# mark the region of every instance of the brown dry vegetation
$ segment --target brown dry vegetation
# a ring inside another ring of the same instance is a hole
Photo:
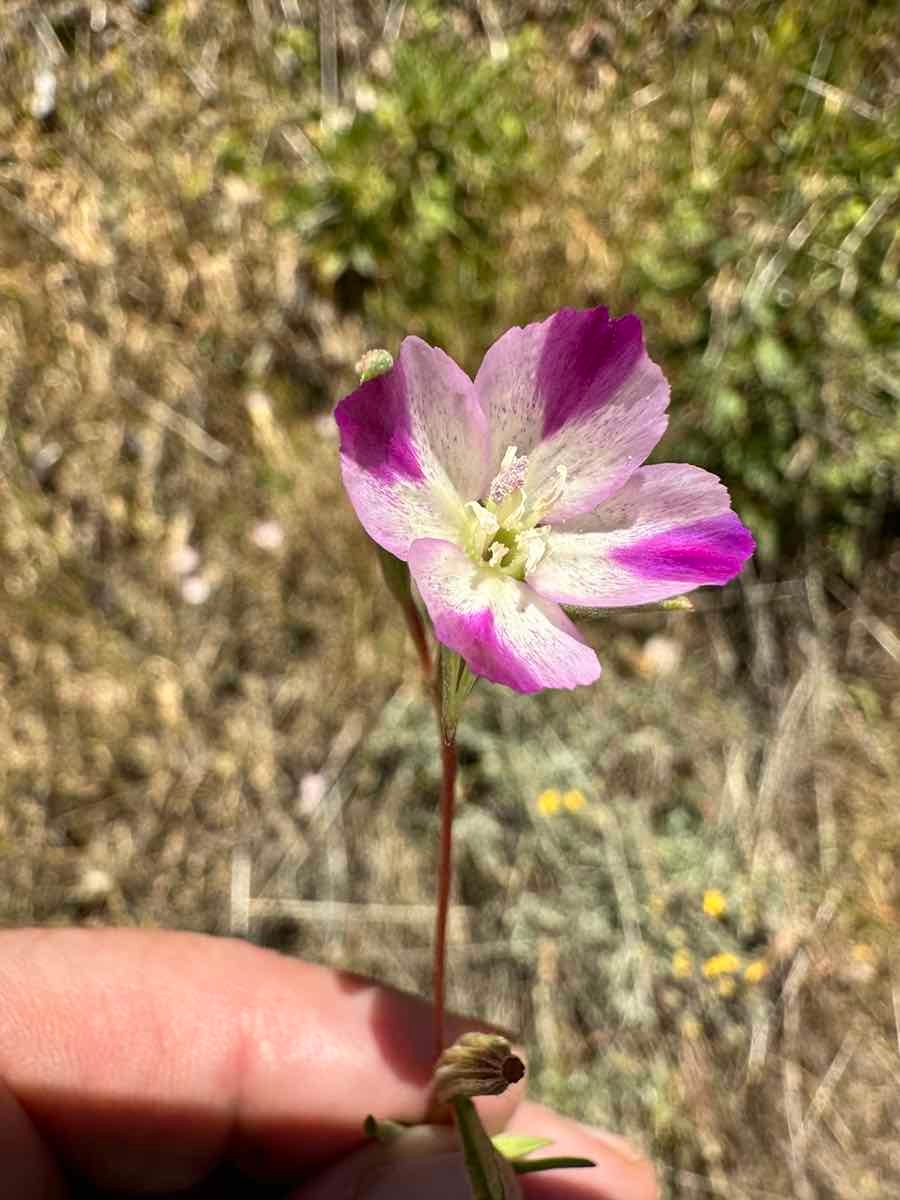
[[[389,295],[352,296],[353,272],[329,276],[333,246],[285,219],[280,168],[307,171],[322,123],[305,115],[320,86],[313,10],[295,26],[313,40],[286,40],[291,4],[172,1],[146,17],[128,5],[13,2],[0,29],[0,351],[3,586],[0,590],[0,923],[161,925],[236,934],[427,990],[437,767],[433,719],[368,546],[340,490],[330,409],[366,345],[397,338],[404,316]],[[881,1198],[900,1193],[896,1099],[900,1082],[900,771],[897,610],[898,550],[881,523],[888,498],[870,529],[869,558],[851,588],[833,566],[787,560],[725,593],[701,597],[694,613],[619,616],[590,626],[606,672],[592,691],[523,699],[487,685],[477,688],[464,723],[450,976],[453,1003],[525,1031],[534,1090],[561,1107],[628,1133],[654,1154],[670,1196]],[[568,258],[538,220],[551,179],[509,217],[499,246],[512,264],[489,311],[471,307],[447,340],[469,365],[506,322],[616,288],[631,210],[651,211],[657,178],[650,162],[601,238],[580,175],[559,177]],[[544,18],[550,94],[562,61],[583,84],[589,43],[630,20],[613,4],[594,30],[579,5],[482,5],[511,26]],[[381,37],[383,6],[338,4],[344,86]],[[689,306],[655,293],[651,330],[686,359],[697,336]],[[51,60],[61,86],[55,123],[43,128],[28,115],[33,74]],[[641,121],[643,153],[662,137],[647,95],[627,120],[610,107],[610,137],[624,150]],[[534,801],[544,788],[581,788],[585,809],[544,816]],[[223,167],[245,127],[256,173]],[[657,48],[686,32],[646,5]],[[728,902],[718,919],[702,913],[703,893],[715,887]],[[740,969],[708,977],[701,965],[724,952]],[[490,51],[474,6],[453,9]],[[409,311],[408,327],[440,327],[440,295],[429,318]],[[763,979],[744,978],[748,964],[765,964]],[[695,27],[715,18],[689,4]],[[891,49],[871,37],[873,63]]]

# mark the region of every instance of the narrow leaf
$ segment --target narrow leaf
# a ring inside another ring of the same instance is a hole
[[[495,1136],[491,1139],[495,1149],[509,1160],[521,1159],[539,1149],[544,1148],[552,1144],[552,1139],[544,1138],[530,1135],[503,1133]]]
[[[455,1097],[452,1102],[463,1150],[464,1161],[472,1193],[473,1200],[508,1200],[508,1195],[500,1165],[501,1161],[482,1125],[472,1101],[467,1097]]]
[[[594,1162],[584,1158],[565,1156],[558,1156],[526,1161],[522,1160],[516,1160],[511,1163],[512,1168],[516,1174],[526,1174],[562,1168],[583,1168],[597,1166]]]

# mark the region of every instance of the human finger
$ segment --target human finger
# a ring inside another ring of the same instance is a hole
[[[426,1003],[361,979],[280,956],[244,943],[189,934],[117,930],[28,930],[0,933],[0,1075],[47,1149],[45,1158],[101,1187],[126,1191],[173,1190],[193,1186],[222,1161],[234,1162],[255,1178],[289,1177],[347,1151],[361,1140],[361,1123],[368,1112],[414,1123],[426,1112],[431,1068],[431,1011]],[[493,1103],[493,1120],[502,1122],[515,1105],[515,1091]],[[476,1025],[455,1019],[448,1022],[450,1037]]]
[[[420,1127],[407,1131],[387,1144],[371,1144],[349,1155],[297,1191],[290,1200],[417,1200],[426,1194],[430,1200],[469,1200],[471,1194],[456,1133],[445,1127]],[[590,1168],[569,1168],[515,1178],[509,1164],[504,1164],[508,1197],[524,1196],[524,1200],[656,1200],[654,1168],[622,1138],[585,1127],[538,1104],[524,1103],[510,1122],[511,1129],[553,1139],[544,1154],[587,1158],[596,1164]]]
[[[514,1113],[509,1124],[509,1131],[532,1134],[552,1139],[552,1145],[543,1152],[547,1155],[585,1157],[597,1164],[591,1169],[574,1169],[532,1174],[523,1177],[523,1188],[527,1200],[657,1200],[656,1173],[651,1163],[624,1139],[614,1134],[588,1127],[534,1102],[524,1102]]]

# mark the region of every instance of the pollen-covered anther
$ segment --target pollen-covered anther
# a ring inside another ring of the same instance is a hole
[[[499,505],[510,494],[520,488],[524,482],[528,465],[528,456],[517,456],[517,446],[509,446],[501,462],[501,469],[490,485],[488,493],[488,499],[495,504]]]
[[[474,1032],[465,1034],[442,1054],[434,1073],[435,1094],[440,1102],[448,1102],[458,1096],[501,1095],[509,1085],[523,1079],[526,1065],[512,1052],[509,1042],[500,1035]]]

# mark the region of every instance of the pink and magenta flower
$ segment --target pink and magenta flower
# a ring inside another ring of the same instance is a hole
[[[475,674],[522,692],[592,683],[601,673],[597,657],[562,607],[597,609],[657,602],[704,585],[723,585],[736,575],[755,547],[752,537],[731,508],[728,492],[713,474],[686,464],[642,465],[666,429],[669,388],[660,368],[648,358],[638,318],[612,319],[600,309],[563,309],[542,323],[510,329],[488,351],[473,382],[444,352],[415,337],[405,338],[393,368],[349,394],[337,407],[343,480],[363,527],[380,546],[407,563],[440,642],[461,655]]]

